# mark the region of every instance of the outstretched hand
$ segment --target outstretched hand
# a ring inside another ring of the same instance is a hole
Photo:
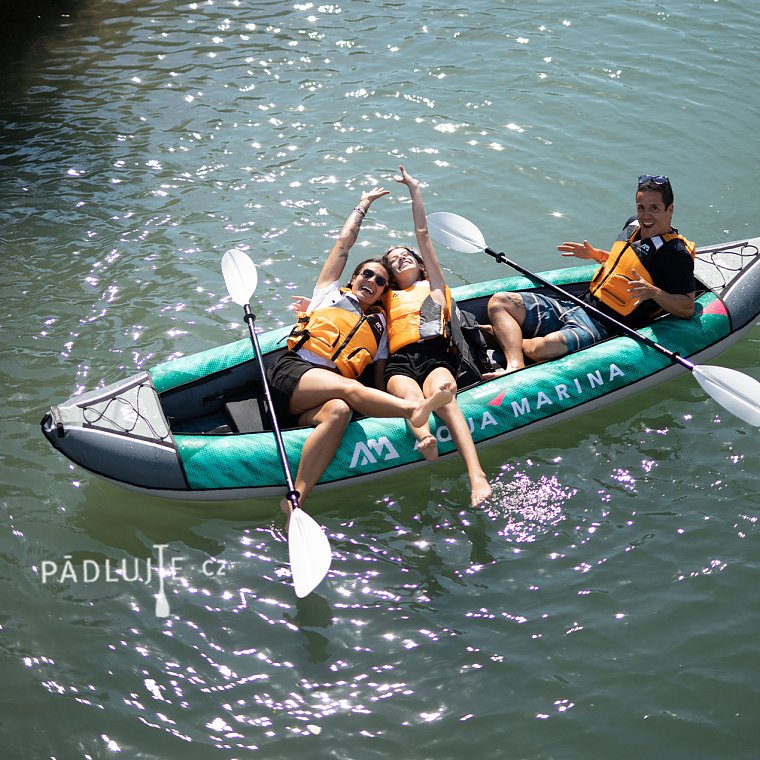
[[[635,268],[632,268],[632,275],[633,279],[628,282],[628,291],[631,297],[638,303],[655,297],[660,291],[657,287],[642,278]]]
[[[290,297],[293,301],[289,307],[291,311],[298,312],[307,312],[309,308],[312,299],[304,296],[294,295]]]
[[[569,242],[565,242],[557,246],[557,250],[561,252],[563,256],[572,256],[583,259],[589,259],[597,262],[601,262],[605,256],[606,252],[591,246],[587,240],[584,240],[583,243]]]
[[[363,201],[367,201],[371,204],[375,200],[381,197],[390,193],[391,192],[380,187],[376,187],[371,190],[363,192],[360,199],[360,203]]]

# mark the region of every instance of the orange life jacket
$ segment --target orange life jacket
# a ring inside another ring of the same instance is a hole
[[[383,298],[388,321],[388,330],[389,350],[391,354],[408,345],[435,337],[449,337],[448,324],[451,312],[451,294],[449,288],[445,287],[446,303],[445,308],[434,302],[430,294],[430,282],[422,279],[405,290],[387,290]]]
[[[376,306],[368,314],[363,313],[358,303],[345,295],[350,289],[340,288],[344,295],[335,304],[317,309],[312,312],[299,312],[297,322],[288,337],[287,346],[294,351],[304,348],[318,356],[333,363],[343,377],[356,379],[373,360],[377,352],[383,331],[382,321],[376,317],[383,311]]]
[[[628,294],[628,283],[634,278],[632,270],[635,268],[639,277],[654,285],[651,274],[632,245],[640,234],[638,226],[627,240],[619,240],[615,242],[606,261],[601,265],[591,282],[589,292],[616,313],[625,316],[630,315],[639,304]],[[694,260],[696,245],[676,232],[671,232],[642,241],[654,246],[656,250],[669,241],[675,239],[681,240]]]

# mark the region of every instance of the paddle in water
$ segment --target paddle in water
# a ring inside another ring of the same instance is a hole
[[[647,345],[690,370],[702,389],[718,403],[734,415],[754,426],[760,426],[760,382],[745,374],[729,368],[695,364],[601,311],[569,292],[507,258],[504,253],[497,252],[488,247],[482,234],[476,225],[464,217],[449,212],[438,212],[428,215],[427,219],[430,236],[437,242],[460,252],[471,253],[482,251],[563,297],[584,308],[588,313],[612,326],[616,330]]]
[[[311,593],[327,574],[331,563],[331,549],[323,529],[300,507],[298,494],[295,490],[279,425],[276,417],[257,336],[254,327],[255,318],[249,303],[257,287],[258,279],[256,267],[246,253],[238,249],[231,249],[225,253],[222,259],[222,270],[228,292],[235,303],[243,307],[267,402],[271,414],[273,430],[288,490],[287,497],[293,509],[289,520],[288,533],[289,557],[296,596],[302,598]]]

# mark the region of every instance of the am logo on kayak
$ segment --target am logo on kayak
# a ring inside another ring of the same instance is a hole
[[[608,370],[598,369],[585,375],[572,378],[566,382],[557,383],[550,390],[537,390],[534,395],[525,395],[519,400],[511,400],[511,406],[515,418],[537,411],[546,406],[552,406],[556,403],[571,401],[572,397],[580,396],[586,392],[614,381],[618,377],[624,377],[625,373],[614,363],[610,363]],[[502,407],[509,390],[504,390],[487,402],[488,406]]]
[[[387,436],[381,436],[377,439],[370,438],[366,441],[358,441],[355,445],[350,465],[350,469],[354,469],[357,465],[364,466],[371,464],[375,464],[379,461],[387,461],[399,458],[399,454]]]

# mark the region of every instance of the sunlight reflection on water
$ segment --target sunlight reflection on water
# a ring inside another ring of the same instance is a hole
[[[563,507],[568,500],[577,493],[576,489],[565,488],[556,476],[539,475],[537,479],[511,465],[505,465],[497,481],[493,485],[493,493],[488,502],[487,514],[498,523],[506,517],[506,524],[497,532],[509,542],[514,543],[534,542],[542,535],[549,532],[564,520]]]

